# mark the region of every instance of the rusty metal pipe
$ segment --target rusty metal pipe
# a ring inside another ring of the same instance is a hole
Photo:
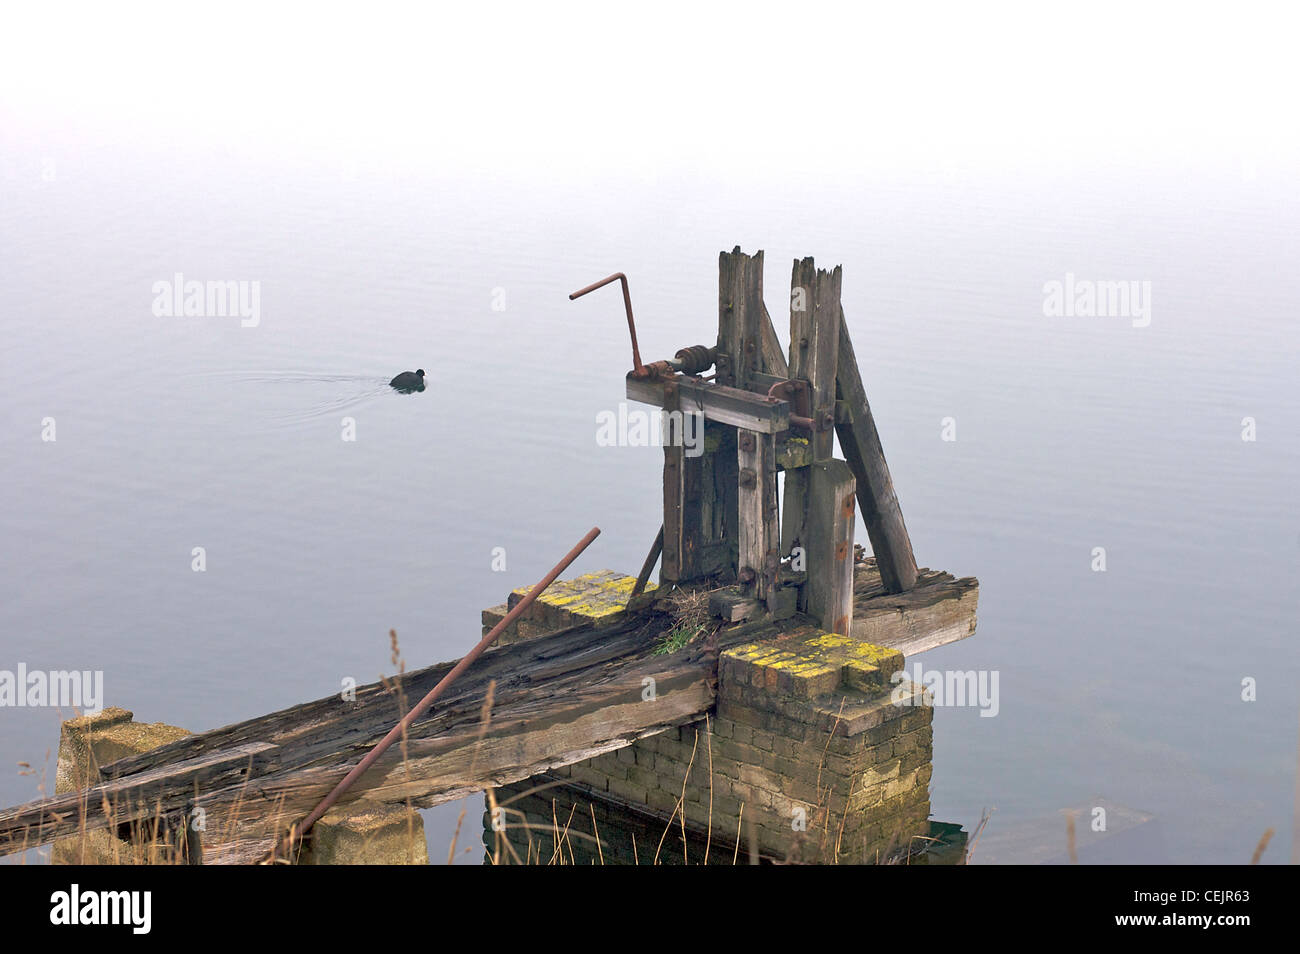
[[[350,787],[363,774],[397,741],[411,724],[425,714],[434,702],[497,638],[504,629],[518,618],[532,603],[594,540],[601,532],[597,526],[588,533],[517,605],[450,671],[399,722],[322,800],[302,822],[292,827],[289,833],[278,841],[264,861],[274,861],[282,848],[287,849],[308,832],[311,828]]]
[[[639,352],[634,322],[628,282],[624,273],[619,272],[568,295],[570,300],[574,300],[617,280],[621,282],[633,353],[633,370],[640,377],[646,374]]]
[[[643,592],[653,569],[663,551],[664,537],[664,527],[662,523],[654,542],[645,560],[629,598],[629,603]]]

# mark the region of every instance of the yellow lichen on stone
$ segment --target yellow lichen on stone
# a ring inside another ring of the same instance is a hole
[[[568,580],[557,581],[537,598],[536,604],[574,617],[576,621],[600,619],[624,611],[636,582],[634,577],[617,574],[609,570],[600,570]],[[515,590],[513,595],[518,598],[526,596],[532,587],[522,587]],[[646,593],[655,590],[655,584],[646,584]]]
[[[903,667],[904,656],[897,651],[842,634],[814,630],[809,634],[770,643],[754,643],[733,647],[723,655],[756,668],[748,680],[757,686],[773,688],[803,696],[811,696],[832,691],[839,685],[866,693],[873,693],[887,686],[889,676]]]

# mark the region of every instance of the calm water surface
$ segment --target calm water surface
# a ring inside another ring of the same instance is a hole
[[[1266,861],[1287,860],[1297,765],[1297,412],[1297,179],[1211,167],[1183,178],[1104,168],[1035,179],[956,173],[884,181],[851,178],[776,188],[679,179],[595,181],[576,187],[239,160],[216,152],[169,158],[17,138],[0,143],[0,311],[0,669],[103,669],[107,704],[132,708],[137,718],[204,730],[335,692],[345,676],[368,682],[391,670],[387,631],[396,628],[409,666],[460,656],[477,641],[480,609],[537,578],[594,523],[605,532],[572,570],[637,570],[659,523],[660,451],[596,446],[596,415],[621,401],[629,351],[617,291],[571,304],[568,292],[618,269],[629,274],[646,359],[715,338],[717,251],[766,249],[766,299],[781,331],[792,258],[843,265],[846,314],[919,562],[982,581],[977,637],[917,658],[926,668],[998,671],[999,714],[949,707],[935,712],[934,817],[974,827],[989,809],[985,861],[1030,858],[1029,830],[1064,809],[1104,800],[1152,816],[1162,837],[1131,860],[1244,862],[1267,827],[1278,829]],[[1150,281],[1152,321],[1043,317],[1043,284],[1069,273],[1083,279]],[[0,804],[36,798],[37,779],[17,773],[18,760],[53,769],[60,712],[0,709]],[[192,279],[259,281],[261,319],[154,317],[152,285],[179,272]],[[445,858],[460,802],[426,812],[432,858]],[[419,366],[432,375],[425,393],[399,396],[384,385],[394,373]],[[462,845],[477,840],[480,802],[471,800]],[[191,571],[192,548],[206,548],[207,572]],[[1240,700],[1244,678],[1257,679],[1257,702]],[[506,550],[507,572],[492,572],[493,547]],[[1258,440],[1242,441],[1242,418],[1255,418]],[[56,420],[57,442],[42,442],[42,419]],[[1097,546],[1106,548],[1107,572],[1090,569]],[[356,441],[342,440],[343,418],[355,421]],[[958,440],[940,439],[951,416]]]

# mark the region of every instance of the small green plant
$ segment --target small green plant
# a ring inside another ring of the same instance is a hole
[[[653,655],[666,655],[677,651],[683,648],[690,642],[705,631],[707,625],[684,620],[680,620],[670,629],[663,636],[653,650]]]

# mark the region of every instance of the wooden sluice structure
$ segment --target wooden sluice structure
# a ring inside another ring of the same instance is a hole
[[[660,819],[738,839],[748,823],[751,843],[767,858],[873,861],[927,833],[931,710],[921,689],[900,678],[904,657],[973,634],[978,583],[916,566],[840,305],[840,270],[816,270],[811,259],[795,262],[792,277],[789,355],[783,353],[763,301],[763,256],[721,254],[717,345],[682,349],[675,359],[642,365],[632,330],[634,369],[627,375],[627,397],[680,413],[666,440],[659,586],[646,588],[654,550],[638,580],[606,573],[587,587],[605,598],[599,608],[583,605],[581,585],[555,584],[494,649],[475,662],[339,802],[338,812],[378,805],[426,807],[487,789],[511,791],[538,779]],[[112,760],[74,743],[79,719],[64,726],[69,767],[59,795],[0,812],[0,853],[104,832],[125,839],[149,831],[193,863],[250,863],[264,858],[280,836],[305,815],[454,664],[443,663],[338,695],[138,751],[112,748]],[[862,509],[873,557],[855,559],[855,503]],[[485,819],[488,848],[518,832],[501,816]],[[704,427],[698,455],[679,440],[687,414]],[[665,637],[683,631],[683,605],[690,605],[693,638],[665,653]],[[86,732],[130,721],[130,713],[108,711]],[[485,625],[503,617],[503,607],[484,612]],[[823,832],[816,852],[806,847],[815,831]],[[836,435],[846,459],[832,456]],[[201,837],[189,821],[204,817]]]

